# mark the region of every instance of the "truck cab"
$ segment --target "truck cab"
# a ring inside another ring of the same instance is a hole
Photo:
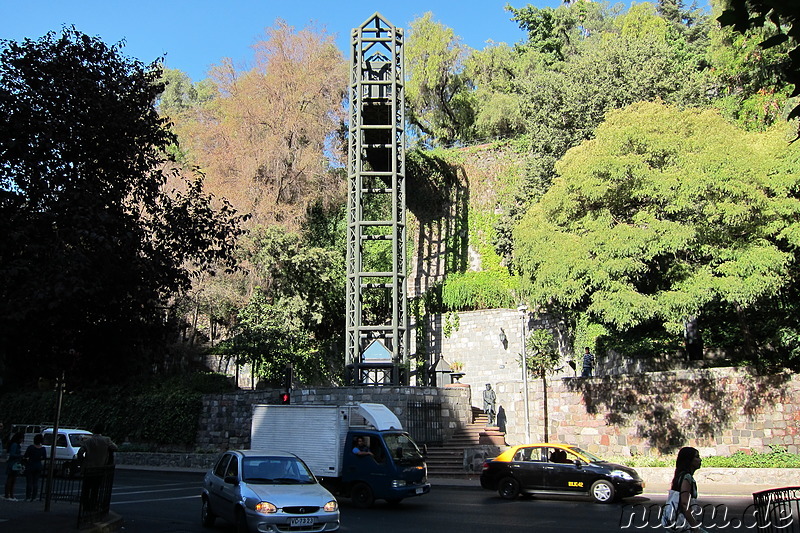
[[[342,484],[349,489],[349,494],[354,504],[361,507],[369,507],[377,499],[383,499],[392,504],[397,504],[403,499],[424,494],[430,492],[430,485],[427,481],[427,471],[423,454],[406,432],[394,430],[382,431],[364,428],[352,428],[348,433],[344,445],[342,467]],[[369,454],[357,454],[356,443],[358,438],[362,439],[365,447],[369,450]]]

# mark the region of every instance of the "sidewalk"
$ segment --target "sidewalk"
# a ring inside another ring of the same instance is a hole
[[[27,502],[23,501],[13,502],[0,499],[0,531],[5,531],[17,533],[40,533],[46,531],[69,533],[108,533],[121,529],[123,518],[112,511],[99,523],[85,525],[79,529],[77,525],[78,511],[78,505],[61,502],[51,502],[50,511],[44,512],[45,505],[44,501]]]

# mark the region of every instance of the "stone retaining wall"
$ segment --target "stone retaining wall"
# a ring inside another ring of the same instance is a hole
[[[440,427],[434,428],[443,441],[449,439],[458,428],[472,422],[470,387],[435,388],[430,387],[342,387],[338,388],[318,388],[298,389],[292,390],[291,401],[293,405],[353,405],[357,403],[382,403],[394,412],[404,427],[408,428],[409,418],[408,408],[409,402],[421,402],[439,406]],[[213,451],[249,447],[253,404],[276,404],[281,390],[262,391],[242,391],[230,394],[205,395],[203,399],[203,407],[196,440],[196,449]]]

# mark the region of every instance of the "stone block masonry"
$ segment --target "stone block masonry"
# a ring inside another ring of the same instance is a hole
[[[409,414],[406,409],[410,402],[420,402],[439,406],[440,433],[442,442],[448,440],[458,428],[472,422],[472,414],[469,388],[397,387],[342,387],[338,388],[306,388],[292,390],[291,402],[295,405],[353,405],[357,403],[380,403],[385,405],[397,415],[404,428],[408,428]],[[211,452],[228,449],[249,448],[253,404],[277,404],[280,390],[262,391],[244,391],[227,394],[206,395],[203,399],[203,409],[197,433],[196,446],[198,450]]]

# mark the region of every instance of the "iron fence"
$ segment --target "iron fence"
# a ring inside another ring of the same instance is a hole
[[[800,533],[800,487],[785,487],[753,493],[753,498],[758,532],[763,533]]]
[[[407,404],[407,431],[418,444],[442,444],[444,440],[442,423],[441,408],[441,402],[409,401]]]
[[[97,521],[109,512],[115,469],[114,464],[101,467],[83,469],[74,460],[54,459],[53,464],[53,477],[49,477],[50,460],[45,462],[40,481],[39,500],[46,499],[48,494],[51,501],[55,501],[78,504],[77,517],[77,528],[85,524]]]

